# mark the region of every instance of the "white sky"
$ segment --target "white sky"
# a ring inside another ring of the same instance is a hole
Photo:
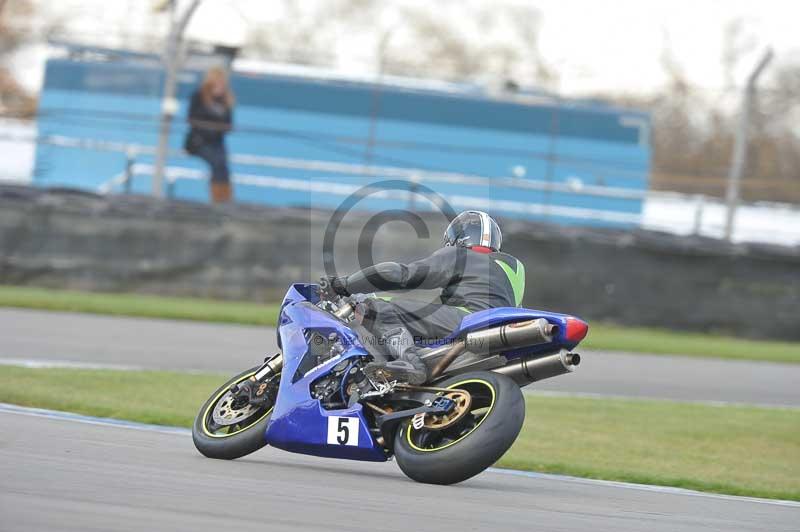
[[[665,81],[659,58],[667,42],[690,80],[705,88],[722,88],[724,81],[722,63],[723,28],[727,22],[739,18],[746,22],[746,32],[753,40],[755,51],[743,63],[737,78],[743,78],[762,50],[769,45],[773,46],[778,57],[792,56],[800,60],[800,45],[796,23],[800,18],[800,3],[794,1],[766,0],[694,0],[627,0],[584,2],[560,2],[548,0],[537,2],[545,13],[542,47],[544,55],[557,61],[567,78],[566,84],[576,88],[585,84],[593,88],[636,91],[657,85]]]
[[[649,92],[663,83],[665,78],[659,57],[667,41],[675,58],[691,82],[712,92],[725,86],[721,61],[724,26],[731,20],[742,19],[745,23],[745,35],[753,46],[753,52],[743,60],[736,77],[740,85],[763,48],[770,44],[776,51],[776,61],[800,62],[800,2],[793,0],[535,0],[528,1],[506,0],[516,5],[533,6],[540,10],[543,18],[540,45],[544,58],[560,75],[559,91],[568,94],[608,91],[636,93]],[[71,34],[81,34],[90,41],[114,44],[142,34],[162,35],[166,27],[165,16],[152,14],[153,0],[36,0],[45,20],[62,19]],[[241,41],[251,27],[286,18],[278,3],[270,0],[205,0],[190,28],[191,34],[218,40]],[[373,44],[394,18],[388,15],[376,20],[372,35],[368,31],[354,32],[341,27],[333,50],[338,68],[350,74],[373,74]],[[491,0],[383,0],[388,14],[394,9],[408,6],[433,10],[436,16],[451,20],[455,28],[475,39],[489,38],[478,33],[464,6],[480,7],[495,5]],[[41,82],[43,47],[19,53],[13,65],[27,87],[36,88]],[[326,0],[303,0],[303,6],[318,5]]]

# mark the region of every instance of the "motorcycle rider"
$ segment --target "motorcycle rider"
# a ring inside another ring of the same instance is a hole
[[[522,301],[525,285],[525,272],[523,264],[511,255],[501,252],[502,234],[498,224],[486,212],[471,210],[463,212],[453,219],[445,231],[441,248],[428,257],[408,264],[393,262],[379,263],[345,277],[328,277],[328,289],[341,296],[378,291],[421,289],[441,289],[440,297],[441,305],[407,298],[393,298],[389,301],[379,298],[363,299],[363,325],[384,342],[392,359],[386,362],[372,362],[364,368],[368,375],[380,374],[389,380],[420,384],[427,381],[430,372],[419,356],[417,342],[429,343],[444,339],[457,329],[463,318],[471,312],[493,308],[518,306]]]

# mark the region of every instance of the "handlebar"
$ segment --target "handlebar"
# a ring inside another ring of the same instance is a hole
[[[333,312],[334,316],[343,321],[347,320],[353,313],[355,308],[353,304],[348,300],[341,298],[341,303],[337,310]]]
[[[331,312],[334,316],[343,321],[346,321],[354,312],[355,306],[348,297],[344,297],[337,294],[332,290],[328,278],[324,277],[319,280],[320,294],[320,298],[324,301],[331,303],[337,308]]]

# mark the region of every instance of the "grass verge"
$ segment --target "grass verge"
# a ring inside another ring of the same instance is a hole
[[[0,285],[0,307],[12,307],[158,318],[275,326],[279,304],[266,305],[254,303],[194,298],[165,297],[148,295],[68,291],[28,287]],[[659,354],[674,354],[703,357],[800,363],[800,343],[768,341],[757,341],[707,334],[689,333],[645,328],[625,327],[592,322],[589,335],[581,347],[591,349]]]
[[[618,481],[674,486],[697,490],[758,497],[800,500],[800,410],[708,405],[662,401],[540,397],[527,397],[527,416],[520,438],[498,464],[503,467]]]
[[[29,287],[0,285],[0,307],[11,307],[99,314],[228,323],[274,326],[279,308],[277,304],[267,305],[254,303],[194,298],[168,297],[136,294],[86,292]]]
[[[800,363],[800,342],[759,341],[711,334],[682,332],[660,329],[618,326],[609,324],[597,324],[591,323],[588,337],[580,346],[590,349],[656,354],[675,354],[687,356],[745,360],[751,360],[793,363]]]
[[[604,479],[674,486],[739,495],[800,500],[800,410],[713,406],[657,401],[635,401],[577,398],[527,397],[527,418],[519,439],[497,465],[504,467]],[[0,368],[0,402],[4,402],[163,425],[190,427],[197,409],[226,377],[164,372],[130,372],[103,370],[54,369],[32,369],[6,366]]]

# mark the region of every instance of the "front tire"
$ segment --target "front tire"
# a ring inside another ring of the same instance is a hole
[[[395,435],[394,450],[398,465],[408,477],[418,482],[447,485],[461,482],[480,473],[497,461],[511,446],[520,432],[525,415],[525,404],[521,390],[515,382],[506,376],[491,372],[471,372],[449,378],[436,387],[467,390],[472,397],[472,403],[462,421],[447,429],[435,431],[424,428],[416,431],[409,422],[402,424]]]
[[[247,406],[236,410],[232,408],[229,389],[235,384],[250,378],[260,367],[255,367],[237,375],[218,388],[203,405],[196,418],[192,430],[193,442],[200,453],[209,458],[231,460],[250,454],[266,445],[265,433],[274,405],[270,402],[257,409]],[[279,381],[280,376],[276,376],[272,379],[275,387]],[[223,423],[216,423],[215,417]],[[225,420],[226,415],[230,420]]]

